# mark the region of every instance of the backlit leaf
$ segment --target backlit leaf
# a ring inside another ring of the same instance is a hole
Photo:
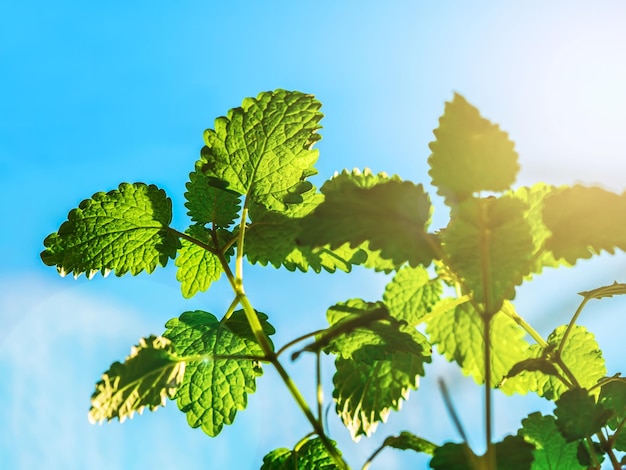
[[[427,322],[426,332],[433,344],[437,344],[438,351],[445,356],[447,360],[457,362],[465,375],[471,375],[477,383],[481,384],[485,382],[484,363],[484,325],[482,317],[476,312],[470,303],[465,303],[446,311],[434,317]],[[524,338],[525,332],[509,317],[502,312],[498,312],[491,320],[490,330],[491,342],[491,375],[495,385],[507,374],[513,365],[526,357],[528,344]],[[525,393],[526,385],[520,382],[514,383],[509,380],[502,383],[501,390],[509,394],[516,392]],[[511,308],[507,301],[503,308]]]
[[[369,249],[373,251],[380,250],[380,256],[392,260],[397,267],[407,261],[414,266],[420,264],[429,265],[433,259],[439,257],[436,252],[438,245],[436,237],[426,231],[429,224],[432,210],[429,198],[421,185],[395,180],[389,180],[367,188],[361,187],[359,182],[351,183],[347,181],[339,185],[324,186],[321,191],[325,193],[325,200],[308,216],[303,220],[302,231],[298,239],[302,244],[315,247],[329,244],[332,249],[347,243],[356,248],[364,242],[369,241]]]
[[[383,298],[392,316],[399,320],[404,320],[410,325],[414,326],[418,324],[421,318],[432,310],[433,306],[439,301],[442,291],[442,286],[440,281],[436,280],[431,280],[427,270],[421,266],[413,268],[409,266],[405,266],[398,271],[390,283],[386,286]]]
[[[230,226],[237,217],[240,209],[240,196],[236,193],[223,189],[219,186],[221,182],[213,180],[201,172],[199,168],[202,166],[202,160],[196,163],[197,170],[189,174],[190,181],[186,184],[187,191],[185,197],[187,201],[185,204],[188,210],[188,214],[194,222],[204,225],[208,224],[212,224],[216,227],[220,227],[225,228]]]
[[[349,272],[353,263],[360,263],[364,261],[367,254],[358,248],[354,249],[345,244],[332,250],[328,246],[315,249],[297,243],[296,239],[300,232],[302,218],[314,210],[324,198],[322,194],[311,190],[301,195],[302,201],[297,204],[289,204],[285,210],[279,211],[271,211],[259,205],[251,205],[250,210],[251,224],[246,232],[245,254],[250,262],[264,265],[271,264],[275,267],[283,266],[292,271],[296,269],[306,272],[309,268],[318,273],[323,269],[332,273],[338,269]]]
[[[355,440],[361,435],[368,436],[374,432],[379,422],[384,422],[392,409],[399,410],[402,400],[408,398],[409,390],[418,388],[418,375],[424,375],[424,364],[430,362],[430,346],[424,337],[413,328],[387,315],[387,317],[370,323],[366,327],[352,328],[332,340],[326,350],[338,356],[335,362],[337,370],[333,378],[334,388],[333,395],[337,404],[337,412]],[[339,327],[343,322],[347,323],[362,315],[386,310],[382,303],[367,303],[357,298],[330,308],[328,314],[329,324]]]
[[[68,220],[61,225],[58,232],[50,235],[44,240],[45,250],[40,254],[45,265],[56,266],[60,275],[86,273],[90,278],[99,271],[105,275],[112,270],[118,277],[130,272],[133,276],[144,270],[150,273],[159,265],[165,266],[169,258],[174,258],[179,245],[178,237],[168,229],[172,218],[171,201],[162,190],[153,185],[122,183],[118,189],[106,193],[100,192],[93,195],[91,199],[83,200],[78,207],[69,213]]]
[[[312,95],[282,90],[260,93],[257,98],[246,98],[240,107],[231,109],[226,116],[215,119],[215,129],[206,130],[204,136],[206,146],[201,151],[201,171],[207,176],[227,183],[227,189],[246,196],[252,201],[271,210],[283,210],[286,197],[299,194],[312,186],[302,182],[305,178],[316,173],[313,167],[319,152],[310,148],[321,137],[317,133],[322,115],[319,111],[321,105]]]
[[[181,384],[185,370],[185,363],[178,358],[170,341],[163,337],[151,336],[140,340],[139,344],[131,349],[131,353],[123,363],[115,362],[96,385],[96,389],[91,399],[91,408],[89,412],[89,418],[91,422],[100,422],[117,418],[122,422],[127,418],[132,418],[135,412],[141,413],[146,406],[152,411],[160,406],[164,406],[166,398],[172,398],[177,388]]]
[[[518,435],[523,437],[526,441],[534,445],[535,449],[533,452],[534,460],[531,470],[559,470],[563,469],[576,470],[585,468],[578,463],[577,454],[577,443],[568,443],[558,430],[555,417],[550,415],[542,416],[540,412],[536,412],[531,414],[522,421],[522,429],[518,430]]]
[[[530,273],[540,274],[544,267],[551,267],[555,268],[563,265],[570,266],[564,259],[556,260],[552,252],[545,249],[545,243],[550,233],[543,221],[543,210],[545,198],[551,195],[556,190],[555,187],[542,183],[538,183],[530,187],[521,187],[507,194],[522,201],[527,205],[528,209],[525,214],[525,219],[529,224],[533,242],[534,252],[531,265]]]
[[[616,248],[626,251],[626,224],[622,223],[626,216],[626,194],[619,195],[597,187],[584,187],[579,185],[572,187],[563,187],[545,200],[543,212],[544,222],[552,234],[546,242],[546,249],[551,250],[556,258],[564,258],[568,263],[573,264],[579,259],[586,259],[605,250],[613,254]]]
[[[403,431],[397,436],[390,436],[385,439],[383,446],[403,450],[411,450],[432,455],[437,447],[436,445],[426,440],[416,436],[409,432]]]
[[[508,189],[515,180],[519,167],[517,160],[518,156],[514,149],[514,144],[498,126],[481,117],[478,110],[470,104],[460,94],[455,94],[452,101],[446,103],[444,114],[439,120],[439,127],[433,131],[437,139],[429,144],[432,153],[428,160],[433,185],[438,188],[438,193],[445,198],[447,204],[457,203],[480,191],[493,191],[500,192]]]
[[[247,404],[247,395],[254,392],[256,388],[255,379],[263,373],[258,360],[221,358],[219,356],[262,356],[263,352],[249,327],[243,311],[239,310],[233,313],[229,319],[220,322],[212,314],[201,311],[184,312],[179,318],[172,319],[166,323],[167,330],[164,335],[172,341],[179,355],[190,358],[187,363],[184,379],[176,394],[177,403],[181,411],[186,412],[188,422],[191,427],[201,427],[209,436],[216,436],[221,430],[224,424],[232,424],[238,410],[243,410]],[[267,335],[275,331],[264,314],[257,313]]]
[[[575,325],[567,339],[561,354],[561,359],[576,378],[580,386],[584,388],[589,388],[595,385],[606,373],[605,363],[600,350],[593,334],[580,325]],[[554,374],[547,375],[539,370],[534,371],[522,371],[515,377],[510,378],[506,383],[516,382],[519,378],[528,391],[533,391],[549,400],[556,400],[569,388]],[[548,348],[546,352],[538,345],[531,345],[527,352],[527,359],[549,357],[557,350],[562,340],[567,327],[563,325],[555,329],[547,339]],[[565,376],[558,364],[552,363],[561,376]],[[600,393],[596,388],[595,394]]]
[[[313,469],[326,470],[334,470],[338,468],[319,437],[306,441],[299,449],[291,451],[285,448],[276,449],[267,454],[263,459],[263,464],[260,470],[309,470]]]
[[[614,431],[618,427],[620,422],[626,420],[626,379],[620,378],[602,386],[598,402],[603,405],[603,407],[614,412],[614,417],[609,421],[609,425]],[[626,444],[626,432],[622,429],[620,433],[623,437],[622,441],[622,445]],[[626,450],[626,449],[622,448],[618,450]]]
[[[218,280],[221,276],[223,269],[218,255],[198,245],[187,240],[183,239],[175,263],[178,268],[176,279],[181,282],[181,287],[182,293],[185,298],[190,298],[199,291],[205,291],[209,288],[210,284]],[[220,249],[215,247],[209,230],[199,225],[191,225],[187,232],[193,238],[215,249]],[[225,230],[221,230],[215,233],[219,233],[218,238],[223,238],[232,237],[231,233]],[[230,257],[231,251],[225,254],[226,262]]]
[[[454,209],[450,224],[443,234],[444,250],[450,260],[450,267],[457,273],[466,289],[473,294],[474,299],[485,306],[486,313],[494,313],[499,310],[504,300],[513,298],[515,294],[514,287],[522,282],[523,277],[529,272],[531,258],[533,254],[533,242],[528,223],[523,216],[528,207],[522,202],[510,197],[501,198],[469,199]]]

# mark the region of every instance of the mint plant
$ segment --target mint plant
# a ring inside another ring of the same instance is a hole
[[[187,311],[167,322],[162,335],[142,338],[123,362],[114,362],[98,382],[91,399],[90,421],[97,422],[129,418],[146,407],[152,411],[173,398],[191,425],[214,437],[244,409],[264,367],[274,367],[312,428],[292,449],[272,449],[259,464],[264,469],[349,468],[340,451],[329,437],[323,417],[323,387],[319,367],[322,354],[335,356],[332,398],[337,414],[353,438],[371,435],[427,373],[433,348],[484,387],[486,454],[477,456],[466,442],[431,443],[417,428],[388,438],[363,465],[365,469],[387,447],[430,454],[433,469],[599,469],[604,460],[615,470],[626,464],[626,380],[617,373],[608,376],[602,353],[591,332],[576,322],[588,302],[626,293],[626,284],[616,283],[580,293],[583,300],[569,322],[543,338],[517,311],[513,303],[517,287],[548,267],[566,267],[604,251],[626,250],[626,228],[620,221],[626,210],[626,197],[593,186],[554,187],[543,183],[513,189],[519,167],[513,141],[458,94],[447,105],[436,130],[429,160],[431,181],[450,210],[449,225],[436,231],[430,228],[433,205],[423,185],[366,169],[340,172],[316,189],[307,179],[316,173],[317,151],[311,148],[320,137],[321,104],[311,95],[277,89],[245,100],[204,133],[205,144],[187,183],[186,206],[192,225],[182,231],[171,226],[173,204],[164,191],[153,185],[122,183],[117,190],[97,193],[72,210],[57,232],[45,238],[42,260],[65,276],[150,273],[174,259],[183,296],[190,298],[225,276],[233,290],[232,300],[226,312]],[[356,264],[393,275],[381,299],[347,299],[327,309],[328,328],[308,333],[276,348],[270,338],[275,331],[269,316],[256,310],[244,291],[244,261],[291,270],[348,271]],[[492,436],[492,393],[521,394],[533,392],[555,403],[554,415],[530,414],[516,431],[495,443]],[[311,407],[283,365],[301,354],[315,355],[318,399]],[[442,392],[461,435],[465,436],[443,384]]]

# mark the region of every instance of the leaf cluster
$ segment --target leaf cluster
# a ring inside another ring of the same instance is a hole
[[[92,421],[123,420],[146,408],[153,410],[174,398],[190,424],[215,437],[245,408],[265,365],[274,368],[311,425],[311,432],[292,448],[273,449],[263,460],[262,469],[348,468],[343,456],[326,432],[319,368],[322,353],[334,356],[333,397],[336,413],[354,440],[370,435],[419,387],[419,378],[427,373],[433,349],[485,387],[486,454],[477,456],[466,442],[434,444],[408,431],[387,438],[365,466],[387,447],[430,454],[433,469],[507,468],[516,469],[598,468],[603,458],[619,469],[618,452],[626,452],[626,381],[617,375],[608,378],[603,356],[593,334],[576,322],[587,302],[626,293],[625,284],[617,283],[582,292],[583,301],[567,325],[557,325],[545,340],[515,309],[516,288],[545,269],[571,265],[604,251],[626,250],[626,227],[619,222],[626,213],[626,197],[595,187],[513,186],[519,169],[518,156],[508,134],[486,119],[458,93],[446,105],[430,146],[430,182],[451,212],[447,226],[432,229],[433,201],[423,185],[366,169],[338,172],[318,189],[309,181],[319,154],[313,146],[320,139],[321,103],[310,94],[276,89],[245,100],[204,132],[204,145],[186,183],[185,204],[191,225],[180,231],[172,226],[172,202],[162,189],[143,183],[123,183],[115,190],[97,193],[72,210],[59,229],[44,240],[43,263],[56,267],[60,275],[150,273],[173,258],[183,297],[191,298],[225,276],[234,293],[229,307],[217,315],[200,310],[186,312],[166,322],[164,334],[141,339],[124,362],[114,362],[96,385],[89,416]],[[275,331],[267,315],[254,309],[244,290],[244,261],[296,271],[349,271],[356,265],[392,274],[381,299],[348,299],[327,309],[328,327],[300,337],[276,350],[270,337]],[[554,415],[529,414],[518,433],[493,443],[490,432],[492,388],[508,394],[533,392],[555,403]],[[313,353],[317,362],[317,410],[310,407],[284,367],[284,351],[297,347],[291,358]],[[450,404],[454,422],[462,426]]]

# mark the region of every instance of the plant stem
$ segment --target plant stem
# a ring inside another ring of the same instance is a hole
[[[496,469],[495,454],[492,447],[492,411],[491,378],[491,359],[490,336],[490,325],[493,315],[488,313],[483,316],[484,324],[484,346],[485,368],[485,427],[486,449],[487,468],[494,470]]]
[[[565,344],[567,339],[573,328],[578,317],[582,311],[587,302],[588,302],[589,298],[585,297],[577,309],[569,323],[567,328],[562,338],[556,353],[558,357],[560,357]]]
[[[547,342],[542,338],[540,334],[517,313],[510,302],[505,302],[505,303],[501,311],[507,315],[521,327],[534,339],[536,343],[544,349],[549,346]]]

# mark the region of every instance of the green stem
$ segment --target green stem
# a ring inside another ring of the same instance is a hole
[[[492,444],[492,409],[491,376],[491,359],[490,336],[490,325],[493,314],[487,314],[483,316],[484,324],[484,345],[485,367],[485,428],[487,468],[495,470],[496,469],[495,454]]]
[[[608,456],[615,470],[621,470],[622,467],[615,454],[613,451],[612,444],[602,433],[600,430],[596,434],[601,444],[601,446],[604,451]]]
[[[506,302],[502,310],[501,311],[514,321],[521,327],[534,339],[536,343],[544,349],[549,346],[547,342],[542,338],[540,334],[517,313],[510,302]]]
[[[203,242],[192,237],[185,233],[179,231],[170,227],[167,227],[167,231],[168,230],[178,237],[183,239],[204,249],[215,255],[219,255],[218,250]]]
[[[566,330],[562,338],[556,353],[558,357],[560,357],[565,344],[567,339],[573,328],[578,317],[582,311],[587,302],[588,302],[589,298],[585,297],[581,303],[570,321]]]
[[[279,356],[292,346],[298,343],[311,337],[313,337],[326,331],[325,329],[320,329],[322,330],[317,330],[313,332],[308,333],[292,340],[287,343],[276,351],[276,356]]]
[[[317,405],[318,421],[322,427],[323,409],[323,402],[324,398],[321,377],[321,352],[317,350],[316,357],[316,375],[317,397]]]

